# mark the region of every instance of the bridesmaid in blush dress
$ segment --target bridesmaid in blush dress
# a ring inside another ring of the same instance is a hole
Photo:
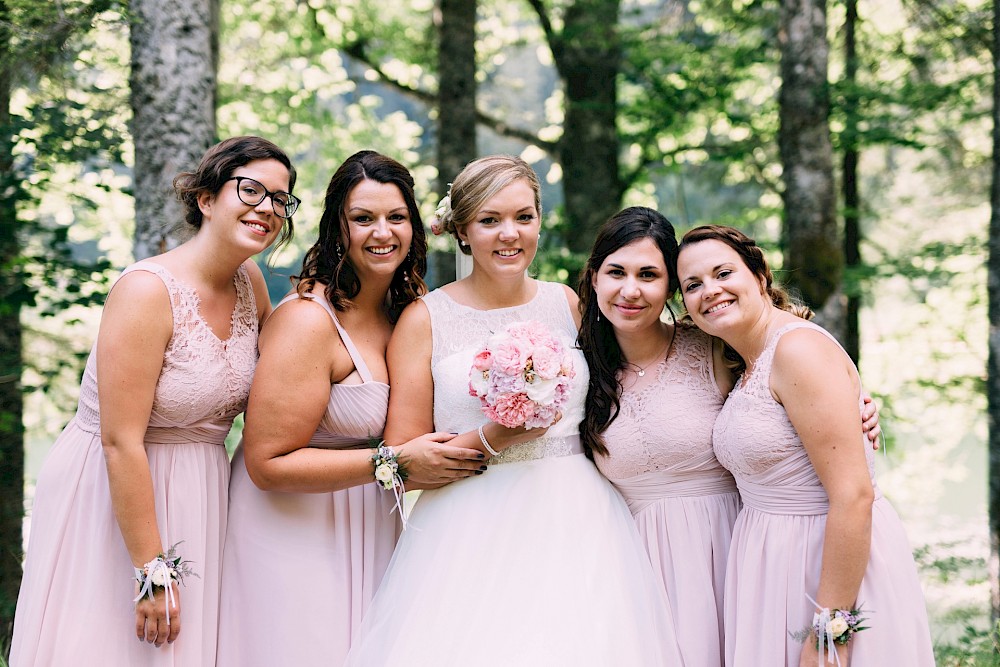
[[[341,665],[392,555],[401,527],[393,493],[378,487],[373,478],[372,441],[381,439],[390,394],[384,352],[399,311],[424,291],[425,241],[410,174],[399,162],[372,151],[361,151],[346,160],[330,180],[317,242],[306,256],[296,290],[281,301],[260,335],[260,359],[250,395],[242,445],[234,458],[230,495],[231,510],[224,555],[218,665],[229,667],[291,665],[298,667]],[[449,446],[450,433],[416,437],[395,450],[409,471],[408,488],[447,482],[482,471],[486,467],[479,451]]]
[[[298,200],[290,194],[296,175],[286,154],[272,143],[257,137],[235,137],[210,148],[195,171],[179,175],[174,184],[195,237],[173,250],[128,267],[117,281],[106,302],[98,338],[84,373],[77,413],[54,444],[39,476],[32,514],[32,528],[17,607],[10,664],[17,667],[48,665],[99,665],[111,667],[187,667],[215,664],[222,545],[226,529],[229,465],[223,442],[234,418],[245,406],[256,362],[258,325],[271,310],[262,275],[250,257],[268,248],[278,237],[288,238]],[[178,604],[165,609],[165,588],[156,587],[153,601],[144,597],[135,605],[138,586],[132,567],[141,567],[173,545],[197,575],[185,577],[182,588],[172,584]]]
[[[728,564],[725,597],[726,664],[732,667],[813,667],[833,659],[843,667],[932,666],[934,662],[925,607],[915,566],[902,523],[874,481],[873,456],[856,423],[863,396],[857,368],[828,332],[794,314],[785,294],[772,285],[772,277],[759,246],[736,229],[712,226],[695,228],[682,239],[677,266],[686,308],[700,329],[724,339],[742,373],[718,417],[713,433],[715,453],[736,479],[744,505],[737,520]],[[814,614],[861,608],[866,628],[835,648],[837,655],[820,657],[813,625]]]
[[[721,357],[721,344],[686,321],[664,322],[661,317],[678,285],[675,270],[677,243],[671,223],[656,210],[635,206],[618,212],[600,228],[579,286],[582,320],[579,340],[590,369],[586,416],[580,432],[589,455],[625,498],[654,565],[669,596],[680,649],[688,666],[721,667],[724,663],[723,599],[727,557],[740,501],[733,476],[717,461],[712,448],[712,428],[735,378]],[[872,423],[864,427],[877,439],[877,418],[871,405]]]

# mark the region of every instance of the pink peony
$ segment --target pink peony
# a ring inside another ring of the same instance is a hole
[[[495,415],[492,419],[502,425],[513,428],[524,424],[533,413],[535,407],[532,401],[523,393],[505,394],[498,397],[491,410]]]
[[[492,364],[492,355],[489,349],[484,349],[477,353],[473,360],[473,369],[480,372],[489,370]]]
[[[509,339],[500,342],[496,347],[492,349],[493,362],[502,373],[509,375],[519,374],[523,371],[529,356],[529,350],[522,344],[515,340]]]

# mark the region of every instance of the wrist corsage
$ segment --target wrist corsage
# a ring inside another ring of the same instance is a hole
[[[183,560],[176,552],[179,542],[170,547],[166,554],[161,553],[140,568],[134,568],[135,578],[139,585],[139,593],[133,602],[138,603],[144,596],[153,601],[156,589],[164,589],[164,601],[168,627],[170,623],[170,608],[176,608],[176,600],[170,583],[176,582],[183,585],[186,576],[197,576],[190,567],[190,561]]]
[[[374,476],[376,483],[384,489],[393,491],[395,499],[395,507],[394,511],[398,510],[405,530],[406,520],[402,505],[402,500],[405,489],[404,483],[408,476],[404,464],[399,459],[399,455],[390,447],[384,444],[384,440],[379,442],[374,448],[374,452],[371,458],[374,469]]]
[[[868,628],[863,625],[866,619],[860,607],[849,609],[832,609],[819,606],[816,602],[809,598],[819,609],[814,615],[812,625],[796,635],[803,641],[812,636],[819,654],[819,667],[822,667],[825,655],[827,663],[841,665],[836,649],[836,645],[845,645],[849,643],[855,634]]]

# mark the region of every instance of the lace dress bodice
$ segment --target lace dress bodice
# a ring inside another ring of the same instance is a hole
[[[511,322],[535,320],[548,327],[553,334],[561,337],[565,346],[571,350],[576,374],[570,385],[570,394],[562,412],[562,419],[550,428],[543,437],[510,448],[493,459],[492,463],[514,462],[569,454],[568,436],[576,436],[583,417],[584,404],[589,375],[585,359],[575,344],[577,330],[563,288],[560,284],[537,281],[537,293],[531,301],[523,305],[484,311],[459,304],[439,288],[422,298],[430,313],[432,332],[432,374],[434,385],[434,426],[437,431],[461,433],[476,429],[487,421],[477,398],[469,395],[468,386],[473,357],[489,336]]]
[[[783,470],[796,459],[802,459],[796,474],[787,477],[783,474],[771,482],[786,483],[799,487],[822,485],[809,461],[802,443],[783,406],[775,400],[770,391],[770,377],[776,348],[781,337],[789,331],[799,328],[809,328],[820,332],[836,342],[833,336],[817,325],[804,321],[787,324],[772,333],[749,376],[745,375],[738,380],[716,422],[713,437],[716,456],[721,463],[733,473],[737,480],[763,476],[780,465]],[[874,455],[865,437],[861,434],[858,441],[865,450],[870,474],[874,484]],[[863,408],[863,398],[858,394],[859,415]]]
[[[654,381],[637,389],[624,389],[620,399],[620,413],[603,435],[610,456],[595,456],[595,462],[603,474],[611,480],[619,480],[658,470],[726,474],[715,458],[712,447],[712,428],[725,400],[720,392],[714,375],[711,338],[693,326],[680,323],[675,326],[675,337],[669,355],[656,366]]]
[[[178,280],[163,266],[151,261],[143,261],[128,267],[121,276],[134,271],[147,271],[161,278],[168,292],[172,311],[173,333],[165,351],[162,368],[157,382],[146,440],[157,443],[158,433],[183,427],[203,427],[214,433],[210,440],[221,444],[235,416],[245,409],[257,358],[258,314],[254,293],[246,269],[241,266],[234,277],[237,297],[231,320],[231,335],[225,340],[218,338],[199,312],[199,297],[194,288]],[[97,387],[97,346],[95,342],[85,370],[76,420],[84,429],[95,433],[99,431],[100,421]],[[176,441],[176,430],[167,441]],[[205,433],[198,433],[198,439],[205,439]]]

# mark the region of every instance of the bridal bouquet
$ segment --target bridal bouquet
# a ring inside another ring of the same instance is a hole
[[[488,338],[483,348],[475,355],[470,373],[469,394],[480,399],[483,412],[490,420],[510,428],[521,426],[527,428],[546,427],[552,424],[568,396],[570,380],[575,376],[572,359],[565,345],[538,321],[512,323]]]

